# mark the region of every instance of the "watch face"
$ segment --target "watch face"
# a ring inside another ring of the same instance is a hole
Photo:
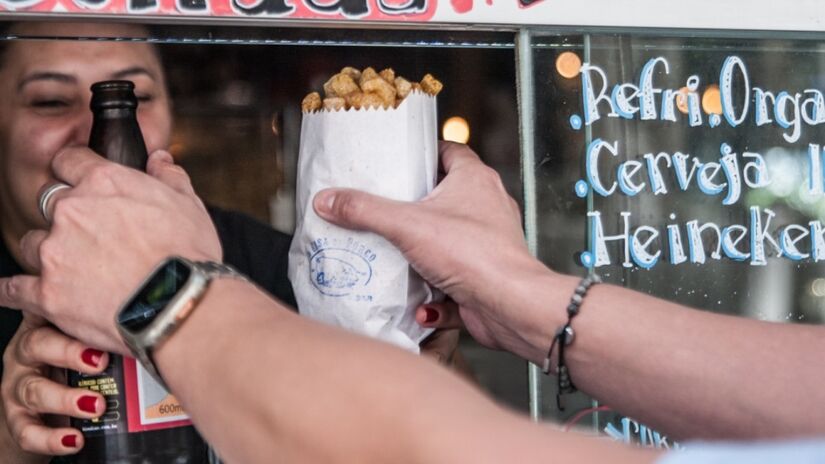
[[[118,323],[126,329],[132,332],[138,332],[149,325],[156,317],[185,285],[191,274],[191,270],[188,265],[178,259],[171,258],[154,273],[133,299],[126,304],[118,316]]]

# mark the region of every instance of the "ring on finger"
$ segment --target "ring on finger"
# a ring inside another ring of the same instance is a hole
[[[51,185],[44,190],[40,195],[38,204],[41,214],[47,223],[51,223],[51,218],[49,212],[49,203],[53,197],[58,191],[71,188],[71,186],[62,182],[58,182]]]

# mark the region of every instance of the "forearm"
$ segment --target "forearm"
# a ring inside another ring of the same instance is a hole
[[[822,327],[768,323],[695,310],[614,286],[600,285],[591,290],[573,324],[576,335],[575,342],[565,353],[571,376],[579,388],[625,414],[678,438],[739,438],[801,436],[825,433],[825,391],[821,387],[825,379],[825,372],[817,368],[825,351],[825,334]],[[566,321],[564,310],[578,280],[552,274],[546,274],[530,283],[539,289],[532,300],[545,305],[545,317],[537,322],[547,328],[544,345],[536,345],[530,353],[532,361],[541,363],[551,340],[552,332]]]
[[[215,282],[202,303],[192,316],[158,353],[159,368],[203,433],[232,462],[272,462],[272,458],[285,462],[397,462],[401,456],[412,462],[432,462],[432,457],[419,454],[420,430],[443,434],[438,428],[455,427],[459,430],[474,423],[493,423],[505,413],[482,399],[477,392],[451,378],[449,373],[435,365],[418,362],[407,353],[301,318],[245,284],[223,280]],[[455,391],[433,397],[431,387],[457,383]],[[425,413],[432,410],[439,411],[448,418],[441,422]],[[459,462],[458,452],[445,462]],[[420,426],[419,433],[413,433],[412,425]],[[446,411],[463,411],[454,416]]]
[[[571,462],[602,462],[608,455],[616,462],[647,462],[657,455],[575,435],[561,433],[506,412],[446,370],[390,346],[303,319],[258,292],[251,292],[246,284],[218,280],[189,320],[156,354],[161,371],[206,438],[217,447],[229,462],[379,462],[415,463],[500,462],[547,462],[548,456],[568,456]]]

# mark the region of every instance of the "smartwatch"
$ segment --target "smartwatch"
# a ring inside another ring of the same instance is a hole
[[[116,317],[116,324],[124,341],[134,356],[154,378],[168,391],[168,388],[159,373],[152,356],[152,351],[176,330],[198,305],[213,279],[223,277],[229,277],[247,281],[248,279],[230,266],[215,262],[195,262],[179,257],[170,257],[157,266],[121,308]]]

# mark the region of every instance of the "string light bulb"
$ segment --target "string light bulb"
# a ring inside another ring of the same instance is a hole
[[[718,85],[713,84],[707,87],[702,97],[702,107],[706,114],[722,114],[721,95]]]
[[[557,72],[564,78],[571,79],[577,76],[580,72],[582,61],[576,53],[570,51],[566,51],[558,55],[555,63]]]
[[[444,140],[465,144],[467,143],[470,137],[470,128],[468,122],[463,118],[459,116],[454,116],[445,121],[442,128],[442,136]]]

